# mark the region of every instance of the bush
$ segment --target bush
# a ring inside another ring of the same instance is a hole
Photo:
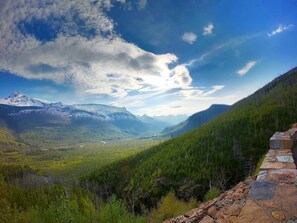
[[[196,201],[197,200],[192,199],[188,202],[180,201],[182,200],[177,199],[174,193],[173,192],[169,192],[166,196],[162,198],[158,205],[158,208],[152,211],[150,216],[151,222],[155,223],[160,222],[162,222],[167,219],[170,218],[177,216],[199,205]]]
[[[113,195],[108,203],[103,205],[103,207],[100,212],[100,222],[105,223],[139,223],[143,222],[144,223],[146,222],[146,218],[133,215],[134,214],[129,213],[125,207],[124,203],[120,200],[117,199],[115,195]]]
[[[220,190],[218,188],[214,187],[212,187],[206,194],[204,198],[205,201],[208,201],[213,199],[219,196],[220,192]]]

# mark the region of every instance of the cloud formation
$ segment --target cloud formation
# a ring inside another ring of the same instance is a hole
[[[114,31],[114,21],[105,14],[105,10],[109,10],[115,3],[124,4],[128,1],[112,1],[108,0],[100,1],[82,1],[78,0],[68,1],[47,1],[41,2],[36,0],[20,1],[13,1],[5,0],[0,15],[0,69],[7,71],[29,79],[50,80],[59,84],[71,84],[85,93],[98,94],[107,94],[116,98],[126,97],[131,90],[148,91],[162,91],[173,88],[186,88],[191,85],[192,79],[187,68],[182,65],[177,65],[178,58],[173,54],[156,54],[143,50],[134,44],[126,41]],[[33,24],[35,25],[46,26],[56,34],[45,39],[25,28]],[[146,6],[146,1],[140,0],[138,5],[141,9]]]
[[[182,40],[190,44],[192,44],[196,41],[197,37],[197,35],[195,33],[191,32],[186,32],[182,35],[181,39],[182,37]]]
[[[208,24],[208,25],[203,28],[203,35],[208,36],[208,35],[212,35],[214,27],[215,26],[211,23]]]
[[[288,24],[290,25],[280,25],[274,30],[270,33],[267,34],[268,37],[272,37],[273,36],[281,33],[285,31],[287,31],[293,29],[294,25],[292,24]]]
[[[237,71],[237,74],[241,75],[239,76],[243,76],[248,72],[249,72],[250,69],[256,65],[257,61],[251,61],[249,62],[241,69]]]

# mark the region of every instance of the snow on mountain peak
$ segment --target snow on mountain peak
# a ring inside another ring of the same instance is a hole
[[[14,92],[6,98],[2,99],[0,99],[0,104],[2,104],[14,106],[22,106],[27,107],[31,106],[38,107],[44,107],[45,104],[39,100],[31,98],[21,93],[16,91],[17,92]]]

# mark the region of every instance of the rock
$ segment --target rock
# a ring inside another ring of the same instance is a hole
[[[278,209],[277,208],[279,207],[279,203],[277,201],[271,200],[267,200],[269,201],[263,201],[262,204],[267,207],[270,208]]]
[[[238,217],[234,216],[232,216],[229,218],[229,222],[232,223],[237,223],[238,221]]]
[[[277,191],[278,196],[277,198],[281,203],[282,210],[283,210],[290,216],[295,216],[293,217],[297,219],[297,207],[296,203],[297,199],[297,188],[295,185],[291,184],[280,184],[279,186],[278,184]]]
[[[243,223],[252,223],[256,222],[263,223],[270,223],[272,222],[270,217],[268,216],[267,215],[265,211],[254,202],[252,200],[248,200],[246,204],[238,217],[238,222]]]
[[[238,204],[233,204],[230,208],[230,215],[234,216],[238,216],[240,214],[241,210],[241,206]]]
[[[244,197],[243,193],[242,193],[238,191],[236,191],[233,195],[233,200],[242,200]]]
[[[204,216],[202,220],[201,219],[200,223],[214,223],[214,219],[207,215],[205,216]]]
[[[292,142],[290,134],[287,132],[276,132],[270,139],[270,148],[273,149],[291,149],[293,142]]]
[[[214,218],[217,212],[216,208],[213,206],[209,208],[207,212],[209,216],[212,216],[210,217]]]
[[[277,181],[275,182],[290,183],[294,183],[297,176],[296,174],[296,170],[288,169],[279,169],[281,170],[276,170],[270,171],[267,177],[265,178],[268,180]]]
[[[294,161],[292,156],[290,156],[292,155],[288,156],[280,155],[282,156],[278,155],[277,154],[276,158],[278,162],[280,162],[293,163]]]
[[[220,218],[216,220],[216,223],[228,223],[225,219],[221,218]]]
[[[264,162],[261,167],[261,170],[265,170],[278,169],[282,169],[286,167],[287,166],[283,163],[277,162]]]
[[[268,181],[264,180],[257,180],[259,181],[255,181],[249,193],[249,197],[253,200],[270,200],[273,198],[275,189],[276,188],[276,184],[273,182]]]
[[[288,163],[287,166],[288,169],[297,169],[297,165],[294,163]],[[296,161],[297,163],[297,160]]]
[[[279,221],[281,221],[285,220],[285,215],[280,211],[275,211],[271,213],[274,218]]]

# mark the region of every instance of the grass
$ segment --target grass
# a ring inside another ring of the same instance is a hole
[[[259,161],[258,162],[253,174],[253,176],[255,176],[259,174],[261,166],[265,158],[266,154],[263,154]]]
[[[14,165],[28,165],[35,169],[37,169],[44,175],[50,175],[55,177],[68,178],[75,178],[116,161],[138,153],[160,142],[156,140],[127,140],[125,141],[113,141],[105,143],[103,142],[91,144],[79,144],[79,145],[61,148],[45,149],[35,149],[11,151],[0,151],[0,163],[4,163]]]

